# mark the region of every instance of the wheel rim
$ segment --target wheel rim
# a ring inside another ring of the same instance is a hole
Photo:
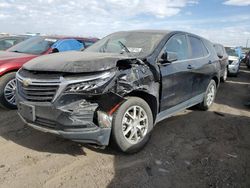
[[[122,120],[122,131],[125,138],[128,142],[132,144],[136,144],[140,142],[146,135],[148,130],[148,117],[145,111],[142,107],[138,106],[133,106],[129,108],[125,113]]]
[[[214,85],[210,85],[209,89],[208,87],[207,100],[207,106],[211,106],[214,100],[215,96],[215,92],[216,90]]]
[[[16,81],[17,80],[13,79],[9,81],[6,85],[4,89],[4,96],[6,101],[12,105],[16,105],[16,99],[15,95],[16,87]]]
[[[224,72],[224,77],[223,75],[224,82],[227,78],[227,67]]]

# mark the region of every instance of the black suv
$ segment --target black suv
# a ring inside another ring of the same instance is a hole
[[[142,31],[117,32],[104,38],[82,52],[68,52],[57,54],[52,54],[39,57],[28,62],[17,74],[17,96],[18,112],[25,123],[30,126],[41,131],[55,134],[65,138],[84,143],[93,143],[101,145],[107,145],[111,142],[115,143],[121,151],[131,153],[140,150],[147,142],[155,124],[186,108],[197,105],[203,110],[207,110],[213,103],[220,80],[220,63],[212,43],[205,39],[190,33],[175,31]]]
[[[223,82],[227,82],[226,81],[228,74],[228,63],[229,65],[228,55],[226,51],[224,46],[220,44],[214,44],[214,47],[217,53],[218,58],[219,57],[221,68],[220,74],[221,78],[220,80]]]

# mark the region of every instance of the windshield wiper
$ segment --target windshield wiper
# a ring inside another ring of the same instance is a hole
[[[23,53],[23,52],[16,50],[10,52],[22,53]]]
[[[129,49],[127,48],[125,44],[124,44],[120,41],[117,42],[122,46],[120,47],[123,47],[127,53],[130,53]]]

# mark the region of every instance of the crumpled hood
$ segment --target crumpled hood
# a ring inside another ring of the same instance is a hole
[[[23,66],[24,69],[34,71],[47,71],[71,73],[83,73],[101,71],[107,70],[116,67],[117,62],[118,60],[127,59],[132,59],[128,57],[123,55],[108,53],[81,52],[77,51],[68,51],[70,52],[65,52],[41,56],[30,61]]]
[[[35,57],[35,55],[28,54],[22,53],[11,52],[5,51],[0,51],[0,65],[13,60],[18,60]]]

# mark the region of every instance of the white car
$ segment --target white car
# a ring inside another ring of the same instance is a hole
[[[229,55],[228,58],[229,63],[228,67],[228,71],[229,75],[236,76],[237,76],[239,71],[240,65],[240,59],[236,52],[235,53],[235,49],[226,47],[227,48],[225,48],[228,55]]]

